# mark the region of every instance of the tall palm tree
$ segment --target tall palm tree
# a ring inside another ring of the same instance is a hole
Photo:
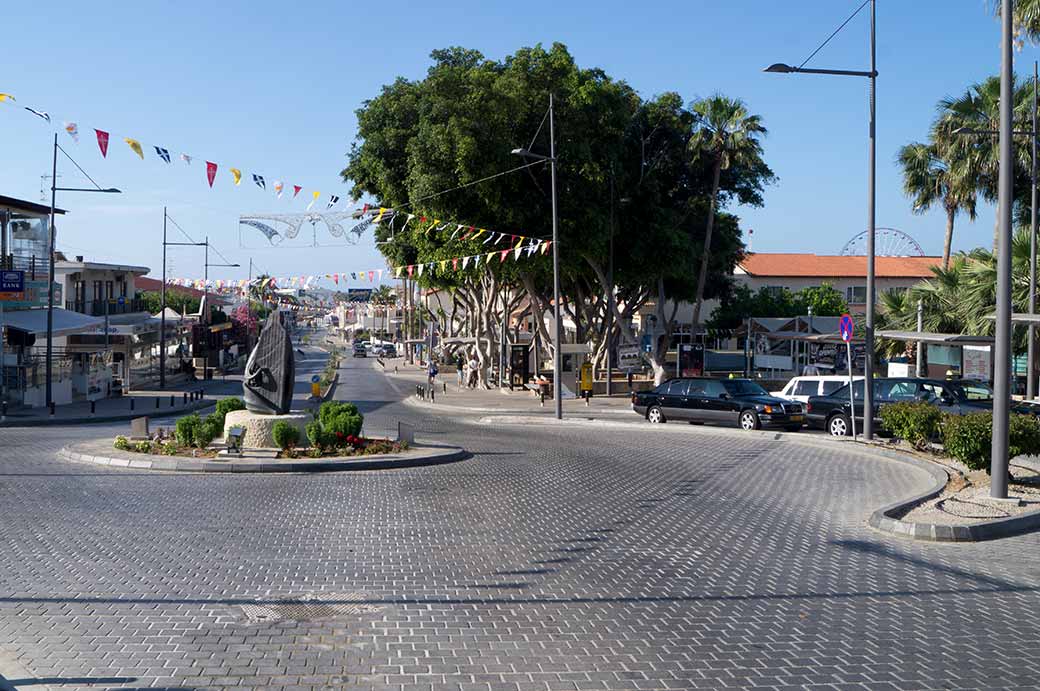
[[[974,182],[963,162],[951,161],[944,158],[935,144],[912,143],[902,147],[897,158],[903,170],[904,192],[913,199],[913,212],[919,214],[938,204],[942,205],[947,215],[942,265],[945,270],[949,265],[955,219],[959,212],[964,211],[973,222],[976,217],[976,191]],[[951,148],[947,154],[952,155],[956,150]]]
[[[990,203],[998,202],[999,157],[999,139],[994,135],[958,133],[963,130],[994,131],[999,129],[1000,78],[995,76],[971,85],[961,96],[942,99],[938,105],[938,114],[931,133],[931,139],[941,157],[947,161],[956,161],[961,174],[967,177],[965,184],[969,184]],[[1016,78],[1013,88],[1013,120],[1028,130],[1031,116],[1032,98],[1032,84],[1019,82]],[[1030,152],[1026,138],[1014,138],[1015,165],[1020,172],[1028,170]],[[999,215],[997,213],[994,228],[994,251],[999,237]]]
[[[378,287],[371,295],[370,300],[374,305],[381,305],[383,314],[383,333],[385,338],[388,325],[388,310],[390,306],[396,303],[396,295],[390,286],[383,284]]]
[[[689,152],[695,158],[707,158],[712,164],[712,189],[695,296],[693,323],[699,325],[711,249],[712,235],[716,212],[721,172],[734,164],[753,163],[762,157],[762,148],[758,138],[767,132],[759,116],[749,114],[744,102],[717,94],[711,97],[694,102],[691,107],[695,123],[695,129],[688,144]]]

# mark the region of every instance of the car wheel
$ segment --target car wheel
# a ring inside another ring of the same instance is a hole
[[[741,413],[739,420],[741,428],[747,431],[759,429],[760,423],[757,413],[752,410],[746,410]]]
[[[656,406],[652,406],[647,412],[647,419],[650,423],[657,424],[666,423],[662,410]]]
[[[829,419],[827,425],[828,432],[833,436],[840,437],[846,437],[851,435],[851,423],[849,417],[844,414],[836,414]]]

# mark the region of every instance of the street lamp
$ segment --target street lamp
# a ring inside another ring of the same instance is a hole
[[[1034,65],[1033,95],[1031,131],[1012,130],[1014,136],[1029,136],[1031,140],[1031,217],[1030,250],[1030,269],[1028,311],[1030,315],[1035,314],[1036,306],[1037,260],[1037,242],[1038,220],[1037,211],[1038,195],[1037,182],[1038,172],[1037,159],[1038,135],[1037,124],[1038,102],[1038,66],[1035,60]],[[1035,325],[1031,320],[1027,325],[1028,329],[1027,352],[1027,375],[1026,398],[1032,400],[1036,395],[1036,356]],[[957,135],[1000,135],[999,130],[984,130],[968,127],[959,127],[952,132]]]
[[[555,415],[557,419],[562,419],[562,331],[559,260],[556,178],[556,167],[557,161],[555,153],[553,97],[550,92],[548,113],[550,140],[550,155],[546,156],[534,153],[526,149],[519,148],[512,150],[511,154],[534,160],[549,161],[551,170],[553,277],[555,340],[553,364],[553,384]]]
[[[52,388],[53,319],[54,299],[55,262],[54,257],[56,246],[55,215],[57,191],[78,192],[106,193],[119,194],[121,190],[114,188],[102,188],[95,182],[95,188],[56,187],[57,175],[56,170],[57,154],[59,150],[92,182],[94,182],[64,150],[58,145],[56,132],[53,141],[51,200],[49,219],[48,298],[45,372],[46,380],[46,403],[49,409],[53,405]]]
[[[876,80],[878,73],[876,67],[876,0],[870,0],[870,71],[821,69],[797,67],[777,62],[764,69],[765,72],[787,74],[813,74],[842,76],[865,77],[869,79],[869,136],[868,211],[866,299],[865,357],[864,376],[864,411],[863,436],[868,441],[873,438],[873,418],[874,406],[873,397],[875,290],[875,219],[876,197],[875,188],[876,172]]]
[[[161,302],[160,319],[160,378],[159,389],[165,389],[166,363],[166,288],[166,250],[167,246],[203,246],[207,243],[193,242],[167,242],[167,222],[168,216],[167,209],[164,205],[162,268]]]

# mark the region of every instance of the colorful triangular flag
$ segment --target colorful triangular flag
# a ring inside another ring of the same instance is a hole
[[[109,133],[107,132],[95,129],[98,145],[103,157],[107,157],[107,153],[109,141]]]
[[[77,123],[73,122],[64,122],[64,129],[76,143],[78,143],[78,139],[79,135]]]
[[[27,111],[39,117],[49,123],[51,122],[50,116],[47,112],[39,111],[29,107],[24,107]]]
[[[158,156],[167,164],[171,163],[171,158],[168,150],[157,146],[154,147],[154,148]]]
[[[266,189],[266,183],[264,177],[260,175],[254,174],[253,173],[252,177],[255,184],[262,189]]]
[[[209,185],[212,189],[218,167],[216,163],[206,161],[207,171],[207,177]]]

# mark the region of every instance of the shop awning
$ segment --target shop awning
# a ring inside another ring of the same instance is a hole
[[[995,339],[991,336],[979,336],[928,332],[885,330],[880,330],[875,333],[880,338],[901,341],[916,341],[933,344],[950,345],[988,346],[993,345]]]
[[[104,320],[79,313],[59,308],[54,308],[52,330],[53,336],[61,336],[77,334],[97,334],[104,324]],[[47,332],[47,309],[27,309],[25,310],[5,311],[3,317],[3,325],[8,328],[34,334],[39,337],[45,337]]]

